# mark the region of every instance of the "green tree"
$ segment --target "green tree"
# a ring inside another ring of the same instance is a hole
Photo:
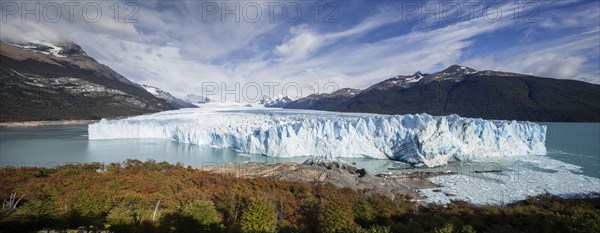
[[[436,227],[434,231],[436,233],[453,233],[454,229],[454,226],[451,224],[447,224],[442,227],[443,228],[438,228]]]
[[[206,231],[214,230],[219,228],[222,221],[222,217],[220,213],[216,209],[213,202],[209,200],[195,200],[184,208],[182,212],[182,216],[192,221],[194,226]]]
[[[464,225],[461,230],[460,233],[476,233],[475,229],[472,226],[468,225]]]
[[[12,232],[21,231],[31,231],[26,229],[31,229],[42,228],[45,226],[49,226],[56,225],[57,219],[61,217],[57,213],[56,209],[51,205],[51,203],[38,200],[33,200],[25,203],[21,206],[17,208],[15,212],[10,215],[7,219],[0,219],[1,220],[6,220],[13,221],[17,224],[14,225],[19,225],[24,228],[20,230],[15,230]],[[0,227],[0,233],[4,230]],[[10,232],[7,228],[5,232]]]
[[[354,214],[351,207],[347,204],[336,201],[333,201],[326,204],[322,204],[318,214],[318,220],[320,231],[324,233],[349,232],[355,228],[354,218]]]
[[[600,232],[600,213],[598,210],[582,208],[583,207],[571,207],[568,212],[568,214],[558,214],[554,215],[554,219],[560,226],[562,231],[567,232],[587,233],[588,232]]]
[[[113,231],[118,232],[127,232],[131,231],[131,228],[134,224],[134,220],[132,211],[119,207],[117,207],[112,209],[106,217],[107,226]]]
[[[357,228],[360,229],[355,232],[357,233],[389,233],[390,231],[390,227],[384,226],[383,226],[374,225],[369,228]]]
[[[367,227],[371,225],[375,222],[376,218],[376,214],[377,214],[375,209],[370,203],[365,200],[360,200],[356,205],[356,222],[362,226]]]
[[[261,199],[253,202],[243,211],[241,221],[242,232],[249,233],[262,233],[275,232],[277,228],[277,222],[275,210],[271,203],[266,200]]]

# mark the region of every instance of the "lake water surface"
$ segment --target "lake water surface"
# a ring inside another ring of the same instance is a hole
[[[252,155],[240,153],[232,149],[224,149],[210,148],[187,144],[183,144],[168,140],[158,139],[134,139],[89,141],[87,137],[87,125],[69,125],[67,126],[48,126],[24,128],[0,129],[0,166],[54,166],[69,163],[103,162],[104,163],[121,162],[127,159],[136,159],[144,161],[150,159],[194,166],[203,166],[234,162],[252,162],[273,163],[290,161],[295,162],[303,162],[306,157],[286,158],[276,158],[259,155]],[[581,172],[585,175],[600,178],[600,123],[540,123],[548,126],[546,146],[548,151],[548,157],[582,167]],[[393,172],[388,168],[409,168],[408,165],[395,161],[360,158],[345,158],[346,162],[354,162],[360,167],[364,167],[374,173],[387,172]],[[448,164],[448,166],[434,169],[457,171],[461,173],[467,173],[473,170],[490,170],[489,163],[474,161],[473,162]],[[502,168],[503,164],[493,164],[492,168]],[[401,172],[408,172],[416,170],[428,170],[411,168]]]

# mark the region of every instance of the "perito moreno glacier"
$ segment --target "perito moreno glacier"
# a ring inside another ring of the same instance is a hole
[[[434,166],[444,165],[451,161],[466,161],[479,157],[489,157],[531,155],[545,155],[546,126],[528,122],[500,121],[465,118],[456,115],[444,116],[431,116],[426,114],[410,115],[387,115],[296,110],[244,108],[201,108],[170,111],[118,120],[103,120],[88,127],[89,140],[139,138],[153,138],[170,139],[178,142],[223,148],[230,147],[245,153],[252,153],[278,157],[311,156],[327,159],[350,157],[362,157],[397,160],[415,165]]]

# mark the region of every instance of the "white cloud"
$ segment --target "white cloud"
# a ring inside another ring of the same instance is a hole
[[[224,23],[219,20],[204,22],[198,12],[198,2],[179,1],[164,3],[154,2],[141,3],[137,24],[115,23],[110,19],[94,24],[79,22],[72,24],[38,24],[2,23],[1,39],[17,37],[27,40],[38,39],[53,40],[70,39],[81,45],[91,55],[133,81],[160,87],[179,96],[200,92],[203,83],[226,83],[231,88],[234,82],[249,83],[282,82],[277,89],[275,95],[279,94],[285,83],[298,83],[303,89],[303,96],[313,92],[311,88],[318,81],[322,92],[324,83],[335,82],[340,87],[365,88],[374,83],[395,75],[413,73],[417,71],[431,72],[462,61],[467,49],[471,49],[478,36],[513,27],[515,23],[511,14],[493,23],[480,18],[442,25],[429,25],[425,27],[415,27],[411,24],[401,23],[402,15],[390,8],[382,8],[352,25],[336,24],[328,27],[318,24],[291,24],[280,21],[268,22],[266,16],[259,22]],[[580,79],[599,76],[589,64],[590,57],[581,52],[591,49],[598,49],[598,31],[592,30],[586,34],[567,36],[549,42],[529,44],[496,54],[482,54],[478,57],[470,57],[463,63],[478,69],[495,69],[526,73],[543,76]],[[385,37],[371,38],[383,26],[391,30],[413,28],[404,34]],[[370,37],[369,42],[361,42],[353,38]],[[587,12],[595,19],[600,17],[592,12]],[[557,20],[556,25],[569,25]],[[581,69],[590,71],[582,74]],[[576,18],[584,18],[578,14]]]
[[[494,57],[490,55],[490,56],[481,57],[479,58],[474,58],[460,63],[462,64],[469,67],[473,68],[477,70],[492,70],[496,69],[496,66]]]
[[[512,71],[529,74],[535,74],[540,76],[567,79],[575,78],[584,62],[587,60],[584,56],[565,56],[564,54],[552,53],[542,53],[544,54],[521,55],[517,56],[510,62],[503,65],[507,71]]]
[[[494,56],[487,56],[475,58],[468,60],[462,63],[477,69],[484,69],[508,71],[546,77],[566,79],[575,79],[595,83],[600,83],[600,76],[598,75],[600,70],[600,64],[590,61],[595,55],[597,60],[598,54],[590,51],[598,50],[598,41],[600,41],[600,27],[595,27],[581,33],[549,40],[537,43],[529,43],[521,46],[517,46],[507,51],[498,53]]]
[[[289,61],[293,61],[306,58],[309,54],[313,52],[321,46],[323,42],[322,38],[316,35],[309,31],[306,27],[302,26],[303,27],[294,27],[290,30],[292,35],[292,38],[284,43],[276,47],[275,49],[278,54],[284,57]]]
[[[117,19],[110,11],[112,2],[83,2],[61,1],[44,2],[44,1],[24,1],[20,2],[8,2],[3,4],[3,8],[9,5],[18,7],[16,14],[10,14],[7,10],[3,10],[2,20],[0,24],[2,31],[0,34],[0,39],[8,41],[21,42],[38,42],[42,41],[53,42],[59,42],[72,39],[71,37],[73,33],[86,33],[92,35],[97,35],[108,34],[116,38],[136,37],[138,34],[135,28],[132,24],[122,23],[124,19],[124,15],[120,15]],[[20,10],[24,7],[30,10],[37,9],[36,14],[30,14],[22,15]],[[100,13],[98,14],[95,9],[100,9]],[[40,19],[36,22],[36,15]],[[40,4],[36,7],[35,3]],[[61,7],[59,11],[57,7]]]

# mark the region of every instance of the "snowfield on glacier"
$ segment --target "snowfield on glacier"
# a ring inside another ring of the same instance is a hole
[[[545,155],[546,126],[528,122],[504,121],[493,121],[460,117],[456,115],[444,116],[431,116],[426,114],[410,115],[384,115],[372,114],[254,108],[209,108],[185,109],[133,117],[119,120],[103,120],[88,127],[89,140],[112,139],[148,138],[170,139],[178,142],[222,148],[230,147],[242,152],[278,157],[311,156],[328,159],[350,157],[365,157],[379,159],[392,159],[416,165],[435,166],[444,165],[451,161],[468,161],[475,158],[516,156],[523,155]]]

